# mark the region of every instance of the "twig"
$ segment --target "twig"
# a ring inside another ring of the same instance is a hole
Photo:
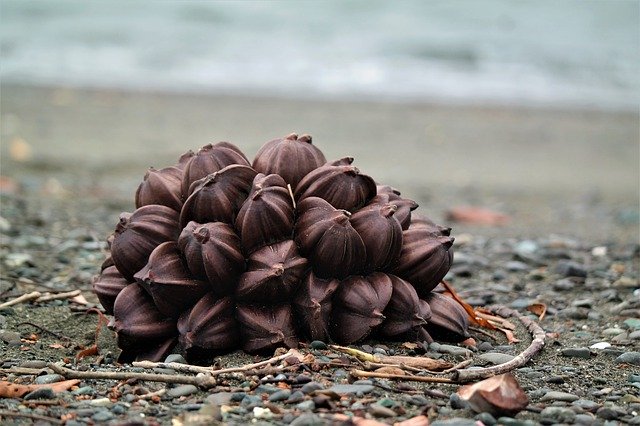
[[[25,321],[18,324],[16,325],[18,326],[25,325],[29,325],[34,327],[59,339],[64,340],[71,341],[72,339],[68,337],[52,331],[42,326],[29,321]]]
[[[486,331],[476,327],[471,327],[470,325],[469,330],[481,334],[493,340],[493,341],[497,341],[498,339],[494,336]]]
[[[24,294],[16,298],[0,304],[0,309],[7,307],[24,302],[37,299],[41,296],[41,292],[35,291],[30,293]]]
[[[4,411],[0,411],[0,418],[4,417],[19,418],[26,418],[34,420],[39,420],[49,422],[53,424],[63,424],[62,420],[51,417],[34,414],[26,413],[14,412]]]
[[[290,184],[287,184],[287,188],[292,201],[293,208],[296,209],[296,205],[295,198],[293,193],[292,188]]]
[[[81,290],[72,290],[74,291],[63,292],[57,293],[45,294],[36,299],[36,303],[44,302],[48,301],[64,299],[72,298],[81,294]]]
[[[48,363],[48,367],[55,372],[67,378],[78,379],[118,380],[124,380],[135,379],[145,381],[151,381],[176,384],[192,384],[204,388],[214,388],[217,384],[216,380],[212,377],[205,375],[192,376],[164,374],[136,373],[134,372],[107,372],[77,371],[66,368],[54,363]]]
[[[36,368],[16,367],[15,366],[10,368],[0,368],[0,373],[8,373],[20,375],[39,375],[47,371],[45,368]]]
[[[398,380],[413,381],[423,382],[440,383],[456,383],[452,379],[444,377],[419,376],[407,375],[393,374],[370,372],[355,369],[350,371],[351,375],[358,378],[381,378]]]
[[[487,310],[502,317],[513,317],[519,320],[527,329],[531,334],[533,338],[532,342],[526,349],[511,360],[505,363],[494,366],[469,370],[459,370],[455,371],[452,377],[455,382],[465,382],[474,381],[505,373],[526,364],[542,349],[545,343],[545,332],[536,322],[527,317],[522,315],[516,311],[500,305],[487,308]]]
[[[301,359],[302,355],[296,349],[291,349],[284,354],[259,362],[242,366],[215,370],[211,367],[203,367],[177,363],[170,363],[143,361],[135,362],[131,363],[135,367],[148,369],[159,368],[166,368],[185,372],[209,374],[215,376],[223,374],[239,372],[246,372],[277,362],[281,361],[291,356],[295,356]]]

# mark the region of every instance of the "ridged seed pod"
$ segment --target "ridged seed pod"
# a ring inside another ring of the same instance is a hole
[[[418,208],[418,204],[414,201],[409,199],[403,198],[393,192],[385,192],[383,193],[379,193],[370,201],[369,205],[377,204],[381,205],[390,204],[396,205],[397,209],[396,213],[394,215],[401,225],[402,229],[404,230],[408,229],[411,223],[412,211]]]
[[[134,276],[136,280],[151,296],[158,310],[165,316],[176,318],[211,289],[210,285],[206,282],[194,279],[189,272],[181,257],[177,242],[165,242],[157,247],[150,255],[147,265]]]
[[[442,280],[450,268],[453,258],[453,253],[451,249],[454,239],[448,236],[433,236],[428,229],[421,227],[408,229],[403,232],[403,244],[401,253],[392,272],[414,285],[420,297],[426,296]]]
[[[245,269],[245,261],[239,238],[231,226],[221,222],[216,222],[200,224],[191,220],[183,230],[178,240],[179,247],[185,259],[189,270],[196,279],[209,282],[214,293],[218,295],[229,295],[233,293],[238,279]]]
[[[293,316],[290,305],[261,306],[243,305],[237,306],[237,317],[240,324],[240,331],[243,342],[242,346],[245,351],[251,353],[259,353],[270,352],[279,347],[295,348],[298,344],[293,321]]]
[[[185,164],[182,183],[181,187],[184,200],[190,195],[190,189],[193,183],[230,165],[237,164],[246,166],[250,166],[249,161],[238,147],[228,142],[221,142],[214,144],[208,144],[204,146]]]
[[[350,212],[354,212],[369,202],[376,194],[376,183],[371,177],[360,173],[359,169],[350,165],[335,165],[326,164],[308,173],[300,182],[295,191],[295,198],[298,203],[309,197],[319,197],[324,199],[337,209],[343,209]]]
[[[264,144],[257,153],[253,162],[253,168],[257,171],[264,174],[277,174],[281,176],[287,184],[291,185],[292,190],[295,190],[299,182],[306,174],[324,164],[326,160],[322,152],[312,144],[312,138],[308,135],[303,135],[299,137],[295,132],[283,138],[279,139],[275,139]]]
[[[254,179],[250,193],[237,215],[236,225],[244,248],[249,254],[260,247],[292,238],[294,221],[294,213],[293,202],[285,181],[281,176],[274,174],[266,175],[259,173]]]
[[[449,227],[438,225],[430,219],[424,216],[418,215],[412,215],[411,219],[410,228],[417,228],[421,227],[427,229],[432,235],[437,236],[449,236],[451,233],[451,228]]]
[[[147,205],[157,204],[166,206],[180,212],[183,202],[181,189],[183,172],[180,168],[173,166],[157,170],[151,166],[145,174],[143,182],[139,186],[135,195],[135,204],[137,208]]]
[[[307,259],[299,255],[296,245],[291,239],[282,242],[263,247],[253,252],[249,258],[247,272],[241,275],[235,292],[237,299],[244,302],[261,303],[277,303],[289,300],[300,285],[301,280],[307,272],[309,267]]]
[[[302,282],[298,291],[293,301],[293,307],[297,318],[296,322],[300,327],[304,334],[311,340],[316,340],[327,341],[330,339],[328,327],[330,316],[332,309],[332,297],[339,285],[338,279],[321,279],[314,275],[313,272],[309,272]]]
[[[93,282],[93,290],[96,294],[106,313],[109,315],[113,315],[113,307],[117,296],[126,286],[130,284],[122,275],[115,266],[107,266]]]
[[[209,360],[213,355],[235,349],[240,344],[239,325],[235,318],[235,302],[229,297],[219,299],[212,293],[207,293],[189,310],[184,313],[180,318],[177,325],[180,334],[179,340],[186,353],[188,360]]]
[[[426,295],[424,299],[430,306],[431,316],[424,328],[434,339],[444,341],[457,343],[463,341],[469,337],[468,331],[469,323],[468,315],[462,306],[453,299],[438,293],[433,292]]]
[[[177,342],[177,330],[175,321],[161,314],[155,306],[152,299],[139,284],[133,283],[124,288],[117,297],[114,306],[114,315],[113,328],[117,331],[118,345],[122,350],[119,360],[121,362],[130,362],[137,359],[142,359],[158,361],[164,358]]]
[[[149,205],[138,208],[134,213],[122,213],[118,224],[115,229],[114,236],[111,246],[111,254],[114,264],[127,281],[133,281],[133,275],[146,265],[149,256],[154,249],[163,242],[176,240],[179,234],[178,221],[178,212],[168,207],[160,205]]]
[[[406,281],[393,275],[388,275],[391,280],[393,288],[392,296],[383,313],[385,319],[378,329],[378,334],[385,338],[397,340],[402,339],[415,339],[419,332],[426,323],[425,318],[422,317],[423,311],[418,295],[412,285]]]
[[[189,221],[195,221],[199,223],[216,222],[222,222],[233,225],[237,214],[251,189],[252,182],[257,173],[251,167],[240,165],[231,165],[213,173],[204,178],[193,183],[191,194],[184,204],[180,216],[180,225],[183,229]]]
[[[334,296],[333,303],[333,310],[330,322],[330,330],[332,339],[341,344],[351,344],[365,338],[372,332],[374,328],[382,324],[385,319],[383,312],[391,298],[393,290],[391,278],[386,274],[377,272],[367,276],[352,276],[341,282]]]
[[[318,277],[325,278],[334,277],[340,279],[344,278],[351,274],[358,273],[363,270],[366,259],[366,250],[363,240],[349,221],[351,214],[344,210],[337,210],[323,199],[316,197],[309,197],[301,201],[298,205],[299,217],[295,227],[295,239],[301,250],[302,254],[309,258]]]
[[[394,261],[399,257],[402,247],[402,228],[395,216],[397,209],[397,205],[390,203],[385,204],[371,204],[361,209],[352,215],[350,219],[351,224],[361,237],[366,249],[366,257],[365,270],[368,272],[385,269]]]

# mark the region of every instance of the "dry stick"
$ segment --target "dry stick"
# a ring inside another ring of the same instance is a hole
[[[34,327],[57,338],[61,340],[65,340],[69,341],[73,339],[50,330],[49,330],[43,326],[37,324],[29,321],[25,321],[18,324],[16,325],[18,326],[25,325],[29,325]]]
[[[56,300],[71,298],[77,296],[81,294],[81,290],[75,290],[71,291],[58,293],[45,294],[35,300],[37,303],[49,301]]]
[[[55,372],[67,378],[74,379],[90,379],[113,380],[125,380],[134,379],[146,381],[151,381],[176,384],[190,384],[205,388],[214,388],[217,384],[216,380],[212,377],[206,375],[196,376],[175,375],[167,374],[138,373],[130,372],[107,372],[77,371],[66,368],[54,363],[49,363],[48,367]]]
[[[474,381],[505,373],[526,364],[542,349],[545,343],[545,332],[536,322],[516,311],[500,305],[487,308],[489,311],[504,318],[511,317],[517,318],[527,329],[531,334],[533,339],[530,345],[522,352],[510,361],[505,363],[490,367],[468,370],[459,370],[455,371],[452,377],[455,382],[465,382]]]
[[[30,293],[24,294],[16,298],[0,304],[0,309],[7,307],[27,301],[38,299],[42,295],[39,291],[35,291]]]
[[[380,378],[400,380],[409,381],[428,382],[437,383],[455,383],[452,379],[443,377],[416,376],[412,375],[391,374],[383,373],[369,372],[361,370],[355,369],[350,371],[351,375],[358,378]]]
[[[34,414],[27,413],[23,413],[4,411],[0,411],[0,418],[4,417],[21,418],[28,418],[34,420],[40,420],[48,422],[54,424],[63,424],[62,420],[51,417]]]
[[[213,375],[218,375],[230,373],[250,371],[266,365],[281,361],[291,356],[296,356],[302,359],[302,354],[295,349],[291,349],[284,354],[259,362],[242,366],[215,370],[210,367],[203,367],[177,363],[170,363],[143,361],[135,362],[131,363],[135,367],[148,369],[159,368],[167,368],[185,372],[202,373]]]

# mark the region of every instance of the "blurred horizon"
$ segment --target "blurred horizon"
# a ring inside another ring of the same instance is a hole
[[[326,2],[202,2],[186,1],[84,2],[68,0],[54,2],[3,0],[0,4],[0,83],[173,92],[283,97],[301,99],[355,100],[582,108],[609,110],[637,111],[640,100],[640,31],[638,21],[640,3],[635,1],[481,1],[424,2],[416,0],[397,2],[370,1]]]

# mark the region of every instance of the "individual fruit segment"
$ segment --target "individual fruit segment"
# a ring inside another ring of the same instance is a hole
[[[276,348],[281,347],[295,348],[298,344],[293,321],[293,316],[290,305],[263,306],[257,305],[241,305],[237,307],[237,317],[240,324],[240,329],[242,340],[242,346],[245,351],[251,353],[256,353],[273,352]]]
[[[453,299],[438,293],[432,292],[425,296],[424,299],[429,305],[432,314],[425,327],[426,331],[435,339],[455,343],[460,342],[468,338],[469,319],[465,310]]]
[[[422,316],[424,309],[421,305],[420,300],[415,290],[411,284],[393,275],[388,275],[391,280],[393,288],[392,295],[383,313],[385,320],[380,327],[378,332],[382,337],[395,340],[402,339],[416,339],[420,330],[426,323],[426,319]]]
[[[99,276],[94,279],[93,284],[93,289],[108,316],[113,314],[113,307],[117,296],[126,286],[130,284],[122,275],[115,266],[108,266],[103,270]]]
[[[296,322],[303,334],[311,340],[316,340],[327,341],[330,339],[328,327],[330,316],[332,309],[332,298],[339,285],[338,279],[320,279],[310,271],[303,281],[293,301],[293,306],[296,317]]]
[[[366,250],[366,255],[365,270],[368,272],[385,269],[395,261],[400,254],[402,247],[402,229],[400,224],[395,217],[397,210],[397,205],[390,203],[384,204],[371,204],[363,208],[352,215],[350,219],[350,223],[363,240]]]

